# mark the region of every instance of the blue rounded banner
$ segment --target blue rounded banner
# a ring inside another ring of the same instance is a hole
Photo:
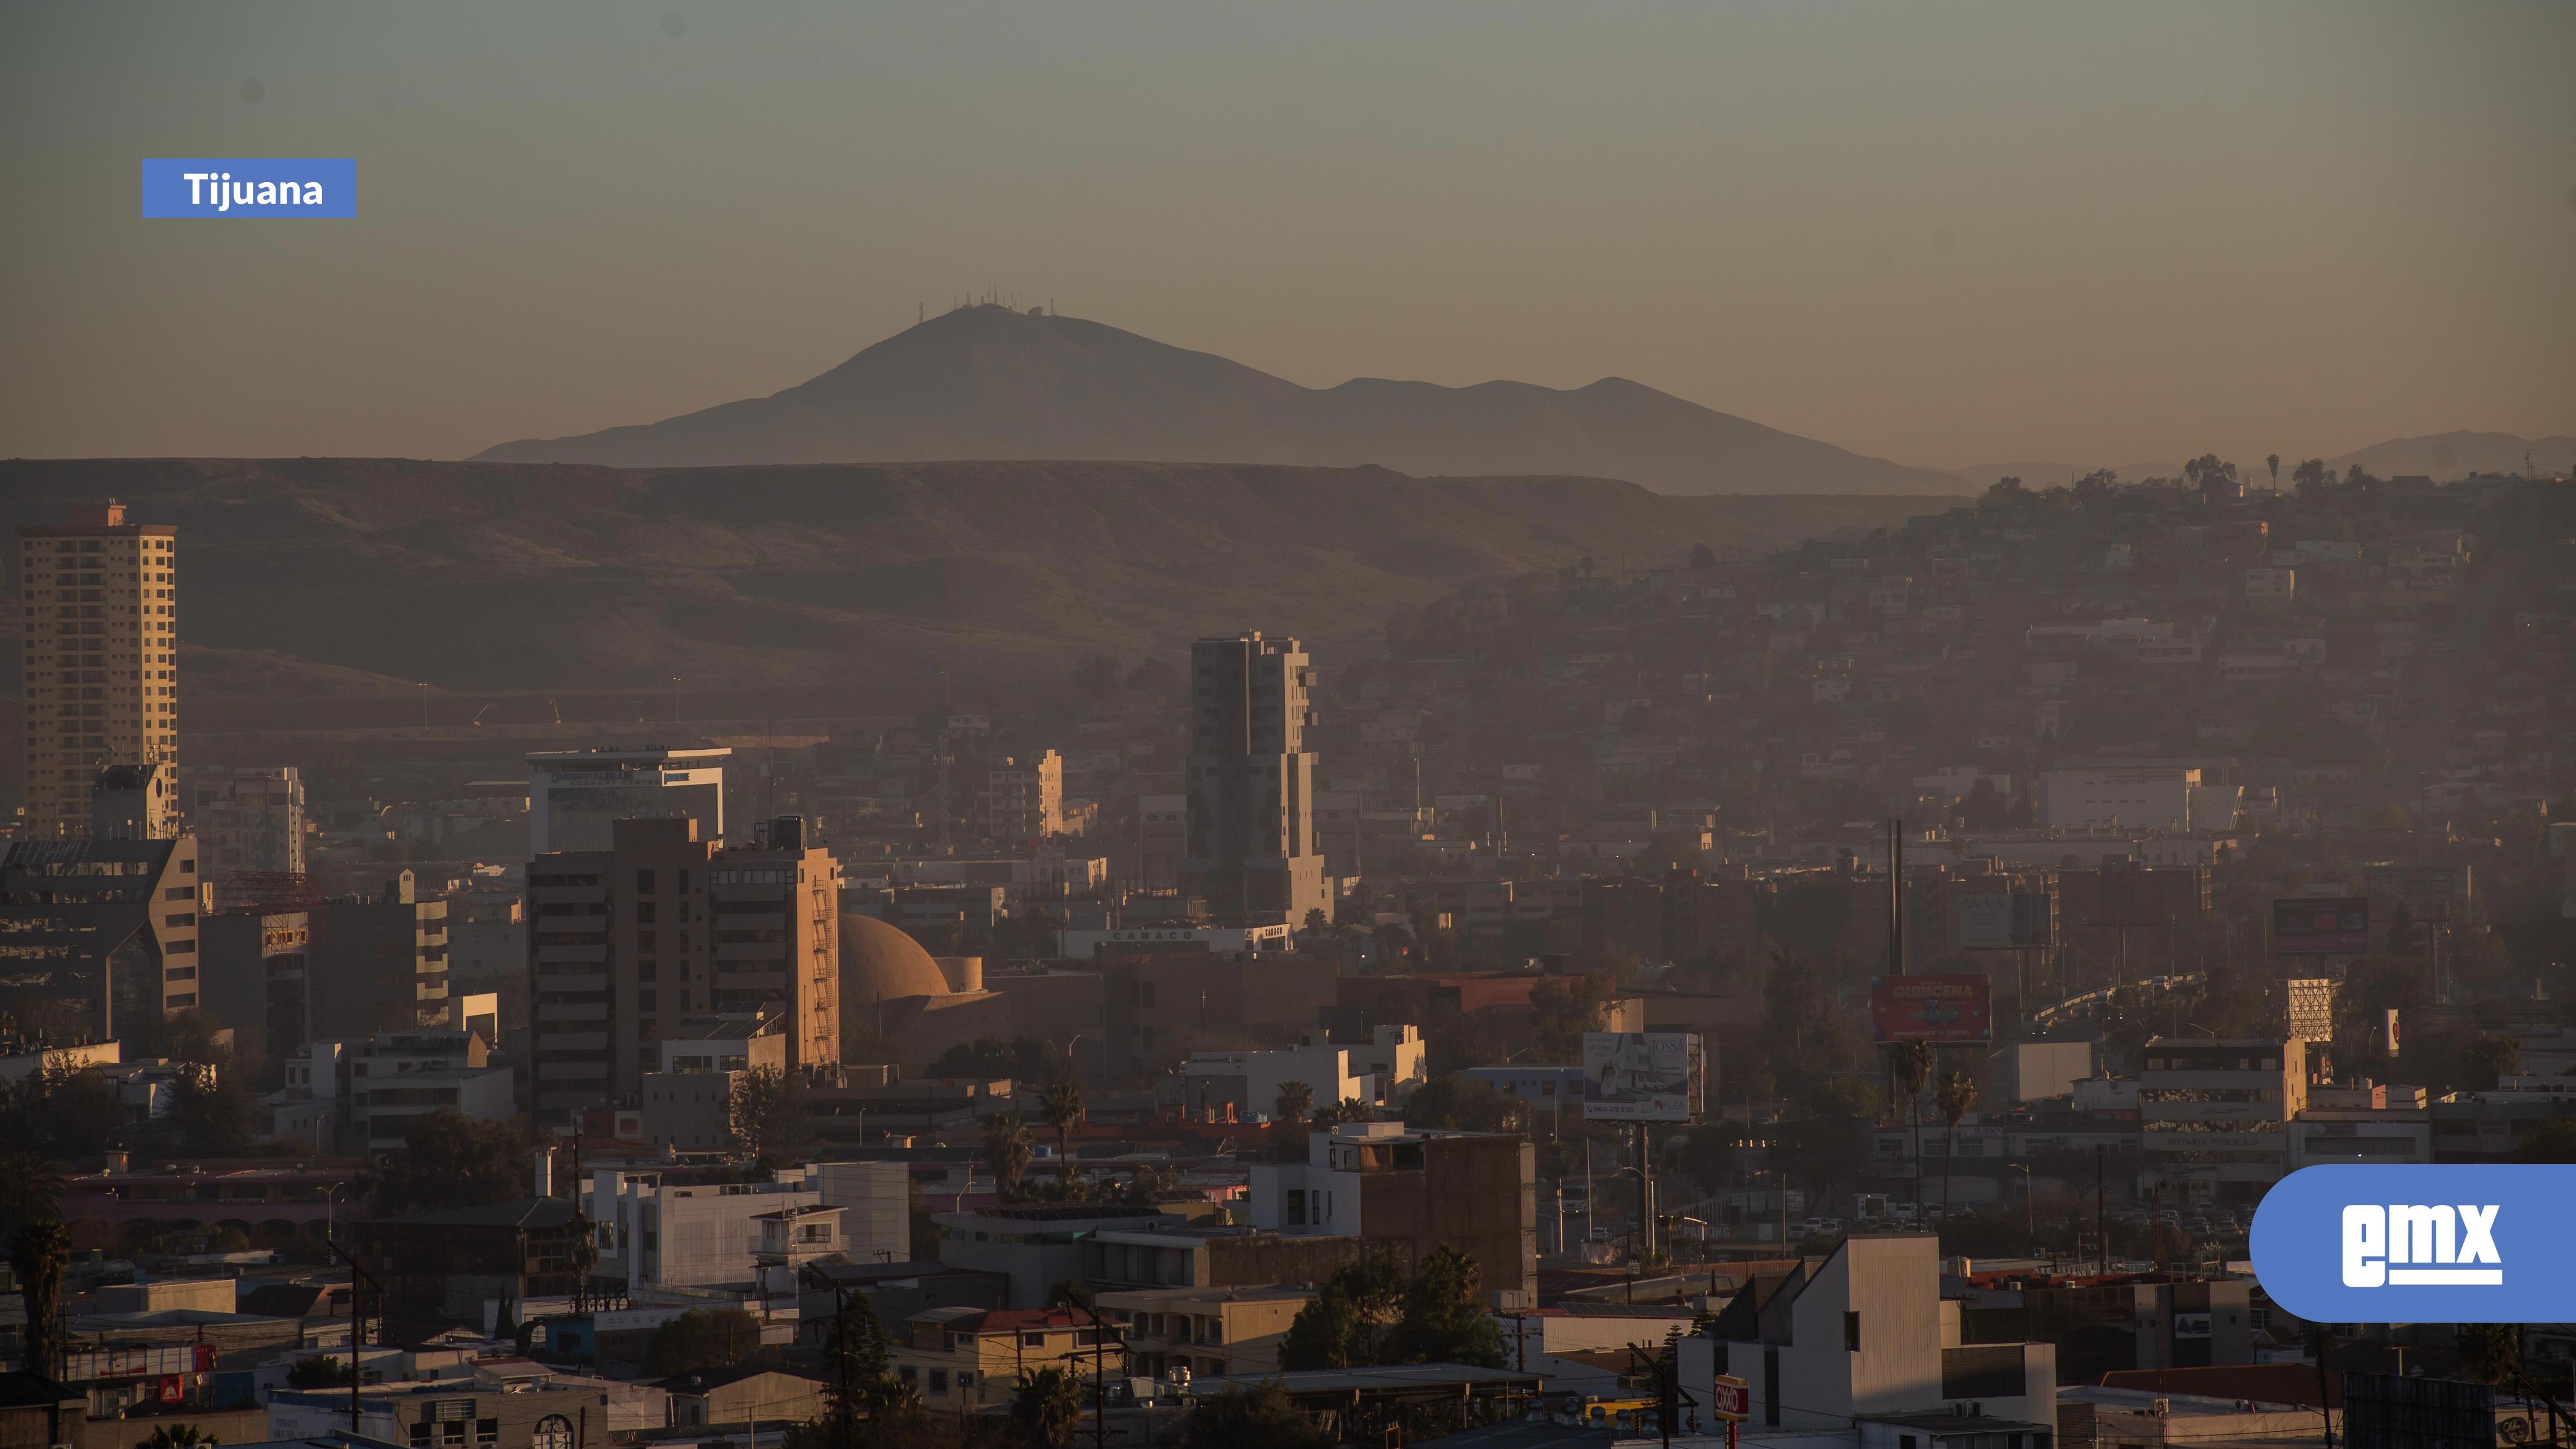
[[[2273,1186],[2257,1210],[2250,1242],[2254,1271],[2272,1301],[2303,1319],[2324,1322],[2523,1322],[2563,1320],[2576,1296],[2576,1236],[2567,1231],[2576,1207],[2576,1165],[2335,1165],[2304,1168]]]

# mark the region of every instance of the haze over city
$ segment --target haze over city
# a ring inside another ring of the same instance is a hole
[[[2576,1383],[2576,700],[2576,10],[2563,5],[1790,3],[410,4],[197,0],[0,9],[0,981],[0,1449],[2307,1449],[2570,1447]]]
[[[2562,74],[2576,22],[2565,7],[2350,5],[1612,7],[1137,6],[327,7],[25,7],[0,20],[0,178],[10,195],[0,451],[21,456],[469,456],[497,442],[643,421],[793,385],[957,298],[991,291],[1229,358],[1315,388],[1362,376],[1577,387],[1611,375],[1867,455],[1941,468],[2018,458],[2113,468],[2198,454],[2336,456],[2389,438],[2472,429],[2538,438],[2574,431],[2576,124]],[[360,215],[330,227],[183,228],[133,217],[131,156],[171,151],[360,157]]]

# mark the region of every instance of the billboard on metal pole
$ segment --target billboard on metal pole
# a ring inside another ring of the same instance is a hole
[[[2277,954],[2364,954],[2370,950],[2369,901],[2365,898],[2339,897],[2299,897],[2276,899],[2272,907],[2272,950]]]
[[[1688,1122],[1696,1119],[1704,1101],[1706,1069],[1702,1038],[1698,1034],[1666,1032],[1647,1033],[1585,1032],[1582,1059],[1589,1094],[1585,1103],[1586,1119],[1639,1122]]]
[[[1984,1043],[1992,1040],[1991,984],[1987,976],[1970,974],[1892,976],[1880,978],[1874,986],[1871,1010],[1874,1040],[1880,1044],[1917,1039],[1938,1043]]]
[[[1988,893],[1962,894],[1953,897],[1954,948],[1958,950],[2008,950],[2016,944],[2013,928],[2015,900],[2011,893],[1997,891]]]

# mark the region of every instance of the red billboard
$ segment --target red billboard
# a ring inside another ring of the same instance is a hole
[[[1872,995],[1873,1038],[1880,1043],[1914,1040],[1945,1044],[1988,1043],[1992,1038],[1992,1012],[1989,978],[1974,974],[1890,976],[1878,979]]]
[[[2272,950],[2277,954],[2366,954],[2370,948],[2369,901],[2364,898],[2306,897],[2275,899],[2272,910]]]

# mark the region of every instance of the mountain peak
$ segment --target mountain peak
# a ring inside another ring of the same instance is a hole
[[[953,459],[1275,463],[1338,467],[1375,463],[1420,476],[1579,475],[1622,478],[1665,493],[1922,493],[1960,490],[1956,477],[1859,455],[1723,414],[1615,375],[1569,391],[1504,380],[1455,389],[1426,382],[1363,378],[1313,390],[1222,357],[1172,346],[1104,323],[987,303],[952,309],[874,343],[822,374],[772,395],[577,437],[509,442],[477,455],[477,461],[596,463],[632,467],[931,461]]]

